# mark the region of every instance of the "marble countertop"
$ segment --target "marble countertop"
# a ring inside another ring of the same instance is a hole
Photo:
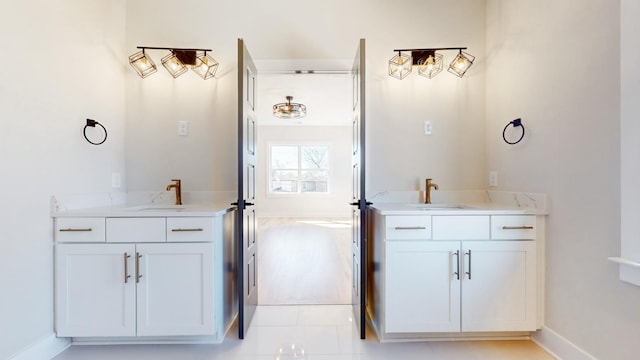
[[[453,203],[435,203],[431,204],[409,203],[374,203],[370,208],[378,213],[382,215],[546,215],[546,212],[535,208],[522,207],[489,203],[467,204]]]
[[[132,204],[113,206],[66,210],[52,211],[52,217],[58,218],[65,217],[188,217],[200,217],[219,216],[236,209],[227,202],[216,202],[218,203],[177,205],[163,204]]]

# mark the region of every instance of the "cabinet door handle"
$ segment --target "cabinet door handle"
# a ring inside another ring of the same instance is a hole
[[[136,283],[138,283],[140,282],[140,278],[142,278],[142,276],[140,273],[140,266],[139,268],[140,263],[140,259],[142,256],[140,253],[136,252],[136,261],[135,265],[136,275]]]
[[[180,228],[176,228],[178,229],[173,229],[170,231],[175,232],[200,232],[204,230],[201,228],[185,228],[187,229]]]
[[[131,277],[128,273],[128,259],[130,258],[130,254],[129,256],[125,251],[124,256],[124,282],[125,284],[128,283],[128,279]]]
[[[92,228],[67,228],[63,229],[59,229],[60,232],[91,232],[92,230]]]
[[[426,227],[423,227],[418,226],[414,227],[395,227],[395,230],[426,230]]]
[[[453,274],[456,276],[457,280],[460,280],[460,273],[459,275],[460,269],[460,263],[459,254],[459,250],[456,250],[456,252],[452,254],[455,255],[456,259],[456,270]]]
[[[532,226],[503,226],[502,229],[505,230],[531,230],[535,228]]]
[[[468,275],[468,279],[471,280],[471,250],[470,250],[464,254],[467,255],[468,255],[468,271],[464,273],[467,275]]]

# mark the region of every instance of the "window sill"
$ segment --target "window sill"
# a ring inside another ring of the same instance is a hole
[[[620,257],[609,257],[608,260],[619,264],[620,268],[620,280],[639,286],[640,286],[640,262],[635,261],[628,259]]]

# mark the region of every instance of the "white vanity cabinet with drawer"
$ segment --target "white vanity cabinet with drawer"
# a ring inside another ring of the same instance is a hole
[[[114,337],[187,336],[220,336],[226,329],[216,329],[214,311],[216,307],[214,293],[214,231],[215,217],[172,218],[168,217],[109,217],[105,218],[56,218],[55,322],[57,335],[64,337]]]
[[[373,273],[370,277],[369,308],[377,332],[381,339],[415,338],[416,336],[435,337],[453,333],[472,337],[477,334],[535,331],[537,324],[537,272],[536,215],[382,215],[373,211],[373,239],[370,249],[370,258],[375,264]]]

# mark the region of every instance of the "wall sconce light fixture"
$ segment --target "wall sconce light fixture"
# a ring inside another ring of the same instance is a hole
[[[149,76],[157,71],[157,67],[150,57],[148,57],[145,51],[146,49],[159,50],[167,50],[171,52],[162,58],[161,62],[174,79],[186,72],[190,68],[201,77],[206,80],[214,76],[219,63],[206,53],[213,50],[210,49],[167,48],[161,47],[154,47],[138,46],[139,51],[129,57],[129,63],[142,78]],[[203,54],[198,56],[198,52]]]
[[[418,74],[430,79],[434,77],[443,70],[443,55],[437,51],[456,50],[460,51],[449,66],[448,71],[461,78],[473,63],[475,57],[463,51],[467,49],[466,47],[454,47],[452,48],[438,48],[416,49],[397,49],[393,51],[398,53],[389,60],[389,75],[398,79],[403,79],[412,72],[412,66],[419,66]]]
[[[293,98],[292,96],[286,96],[286,102],[273,105],[273,115],[279,118],[289,119],[294,118],[301,118],[306,116],[306,107],[304,104],[296,103],[291,102]]]

